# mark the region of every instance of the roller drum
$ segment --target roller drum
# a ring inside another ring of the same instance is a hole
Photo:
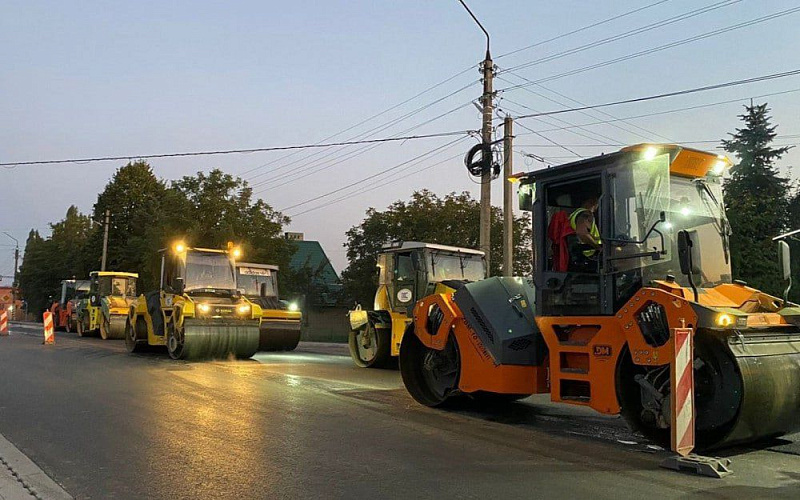
[[[301,325],[299,321],[276,321],[262,320],[259,331],[260,333],[259,345],[258,349],[261,351],[287,351],[294,350],[297,346],[300,340],[301,332]]]
[[[109,320],[108,326],[107,339],[125,339],[125,331],[127,316],[121,315],[112,315]]]
[[[251,358],[259,349],[259,330],[258,323],[254,321],[234,321],[200,320],[186,318],[183,324],[183,347],[179,358],[189,360],[216,359],[226,359],[232,356],[241,359]]]
[[[726,446],[789,434],[800,431],[800,337],[784,338],[774,335],[746,335],[738,337],[731,337],[729,344],[730,350],[737,365],[742,387],[741,402],[735,421],[726,436],[712,447]]]

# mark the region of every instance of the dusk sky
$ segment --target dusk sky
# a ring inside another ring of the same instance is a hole
[[[477,67],[484,54],[485,38],[457,0],[387,2],[383,1],[78,2],[7,0],[0,4],[0,163],[105,156],[131,156],[159,153],[268,147],[342,140],[479,129],[481,116],[471,103],[481,92]],[[470,0],[469,5],[490,32],[498,73],[495,89],[546,79],[544,83],[499,93],[499,113],[516,115],[650,95],[799,69],[800,11],[624,61],[566,76],[562,74],[800,7],[798,0],[746,0],[506,1]],[[293,218],[289,229],[321,242],[339,273],[347,264],[343,245],[346,230],[360,222],[369,206],[381,209],[423,187],[439,194],[468,190],[477,197],[478,187],[464,169],[463,154],[477,140],[446,137],[370,146],[149,160],[159,178],[173,179],[218,167],[251,182],[258,196]],[[555,165],[641,142],[678,142],[703,149],[718,148],[718,140],[741,125],[737,117],[751,97],[770,104],[781,144],[800,144],[800,75],[697,94],[545,118],[520,120],[515,129],[515,171],[530,170],[547,166],[522,155],[530,152]],[[31,227],[49,235],[49,223],[62,219],[71,203],[87,214],[110,177],[126,161],[0,168],[0,227],[23,243]],[[567,55],[563,52],[686,14],[686,19]],[[0,275],[13,273],[13,241],[0,234]],[[637,13],[508,55],[502,55],[648,5]],[[454,79],[359,126],[349,128],[455,75]],[[787,176],[800,157],[794,149],[779,163]],[[501,181],[494,182],[493,202],[501,204]],[[670,113],[663,112],[724,102],[730,102]]]

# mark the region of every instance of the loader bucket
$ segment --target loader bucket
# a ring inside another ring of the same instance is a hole
[[[262,320],[260,326],[259,351],[290,351],[295,349],[300,341],[301,331],[301,325],[300,321],[286,321]]]
[[[251,321],[216,319],[200,319],[188,318],[184,320],[183,345],[179,350],[170,349],[171,355],[174,351],[176,357],[187,360],[218,359],[226,359],[232,356],[241,359],[251,358],[259,349],[259,330],[258,323]]]

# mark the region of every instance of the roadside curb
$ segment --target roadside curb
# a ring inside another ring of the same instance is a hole
[[[6,470],[21,487],[34,498],[41,500],[72,500],[73,496],[70,495],[22,452],[0,434],[0,474],[5,474]]]

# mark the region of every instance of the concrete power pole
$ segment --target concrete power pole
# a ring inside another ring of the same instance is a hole
[[[459,1],[486,36],[486,49],[485,58],[482,64],[481,70],[483,77],[483,92],[481,100],[482,112],[482,126],[481,133],[482,143],[488,147],[492,142],[493,85],[494,67],[490,52],[490,37],[488,32],[466,4],[464,0]],[[490,269],[491,257],[490,251],[491,203],[491,184],[492,176],[491,161],[485,162],[490,166],[481,174],[480,212],[479,235],[479,249],[484,252],[488,270]]]
[[[109,229],[110,221],[110,210],[107,209],[105,212],[104,227],[103,248],[102,252],[101,267],[101,271],[105,271],[106,269],[107,256],[108,238]]]
[[[488,270],[490,269],[491,257],[491,187],[492,173],[490,167],[483,172],[481,179],[480,206],[480,225],[479,240],[480,250],[484,252]],[[485,59],[482,66],[483,78],[482,113],[482,126],[481,135],[483,144],[487,145],[492,143],[493,84],[494,69],[488,45],[488,34],[487,37],[487,47]]]
[[[503,206],[504,222],[503,245],[503,276],[513,276],[513,202],[512,198],[513,194],[512,184],[509,179],[512,174],[513,164],[513,152],[512,148],[513,136],[513,120],[511,116],[506,116],[504,120],[504,141],[503,184]]]

